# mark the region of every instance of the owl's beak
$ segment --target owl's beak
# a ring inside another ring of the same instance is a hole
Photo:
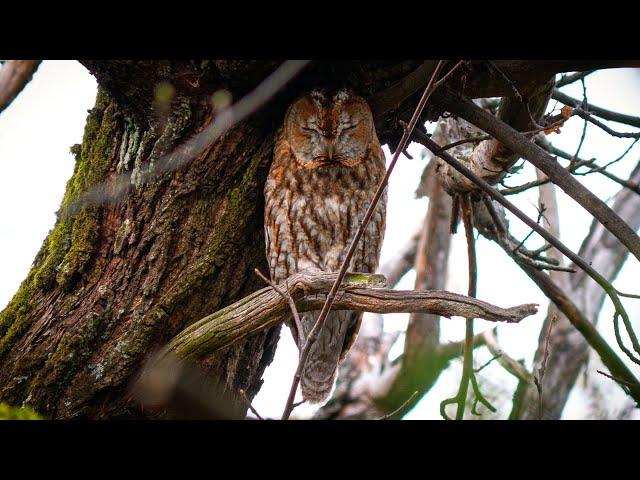
[[[334,146],[332,142],[327,142],[327,156],[329,161],[333,160]]]

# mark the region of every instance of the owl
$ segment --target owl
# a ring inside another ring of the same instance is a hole
[[[338,271],[375,192],[385,173],[385,157],[376,133],[371,110],[363,98],[346,89],[341,89],[332,93],[322,90],[314,90],[297,99],[287,110],[283,125],[278,132],[274,148],[274,156],[265,186],[265,221],[266,253],[272,281],[279,283],[294,273],[305,270],[332,272]],[[348,311],[331,311],[309,354],[300,382],[303,398],[311,403],[323,402],[331,392],[339,364],[355,340],[363,313]],[[386,196],[385,190],[351,260],[348,271],[375,273],[385,230]],[[300,350],[319,316],[320,310],[301,313],[301,333],[290,317],[287,323]]]

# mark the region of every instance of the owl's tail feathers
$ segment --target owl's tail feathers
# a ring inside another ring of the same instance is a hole
[[[305,400],[311,403],[319,403],[325,400],[331,392],[336,376],[346,333],[349,328],[351,321],[350,311],[340,311],[329,313],[327,320],[310,351],[300,380],[302,395]],[[314,312],[310,317],[303,320],[305,325],[314,324],[320,312]],[[305,331],[305,337],[309,332]]]
[[[311,360],[306,364],[305,369],[301,377],[301,389],[303,398],[310,403],[319,403],[324,401],[330,394],[336,377],[338,366],[336,358],[334,362],[328,361],[312,361]]]

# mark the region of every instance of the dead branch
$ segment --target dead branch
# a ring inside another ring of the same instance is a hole
[[[464,415],[464,411],[469,383],[471,382],[476,393],[476,398],[489,405],[479,391],[475,378],[473,370],[473,318],[466,318],[465,338],[463,356],[463,369],[459,388],[457,394],[452,398],[443,400],[440,405],[440,412],[444,419],[449,419],[445,410],[446,405],[453,403],[457,403],[456,420],[462,420]],[[468,295],[475,298],[477,283],[477,267],[475,247],[475,240],[473,234],[473,217],[470,199],[467,194],[461,197],[461,209],[467,243],[468,269]]]
[[[498,343],[494,330],[490,329],[483,332],[484,341],[487,348],[501,366],[508,372],[513,375],[521,381],[528,383],[532,383],[532,376],[522,364],[504,353]]]
[[[555,86],[557,90],[558,89],[565,86],[585,78],[587,76],[594,72],[596,70],[590,70],[582,72],[576,72],[572,74],[563,75],[558,81]]]
[[[595,125],[610,135],[615,137],[622,138],[633,138],[635,139],[640,138],[640,132],[619,132],[612,129],[605,124],[594,118],[594,116],[589,112],[580,107],[578,107],[573,110],[573,114],[574,114]]]
[[[7,108],[11,103],[29,82],[40,64],[42,60],[8,60],[0,68],[0,112]]]
[[[526,304],[504,309],[476,299],[444,291],[400,291],[381,288],[386,280],[380,275],[351,273],[346,275],[334,302],[334,309],[383,313],[412,312],[425,312],[447,317],[453,316],[482,318],[486,320],[516,323],[537,311],[536,304]],[[193,358],[208,354],[282,322],[289,309],[289,302],[270,287],[266,287],[192,324],[171,340],[163,350],[161,357],[172,353],[182,358]],[[291,276],[278,287],[284,291],[294,300],[299,312],[318,310],[326,302],[327,293],[337,278],[337,273],[319,272],[300,272]]]

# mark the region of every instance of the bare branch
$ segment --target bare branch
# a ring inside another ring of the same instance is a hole
[[[301,321],[294,301],[290,295],[286,291],[281,289],[265,276],[256,268],[254,271],[258,277],[262,279],[265,283],[271,286],[282,298],[286,300],[289,305],[297,332],[298,340],[301,345],[304,340],[303,335],[303,329]]]
[[[636,352],[640,352],[640,345],[630,323],[628,315],[615,289],[610,282],[595,270],[583,259],[568,248],[559,240],[527,216],[493,188],[450,155],[444,152],[440,152],[438,145],[420,131],[416,131],[421,143],[465,176],[474,182],[493,198],[508,209],[571,260],[603,288],[614,304],[616,311],[622,318],[626,329]],[[611,212],[627,229],[632,230],[618,215],[607,207]],[[634,355],[628,357],[636,363],[640,362]]]
[[[582,106],[590,113],[604,119],[640,128],[640,117],[623,114],[609,110],[588,103]],[[577,100],[562,92],[557,89],[553,91],[552,98],[572,107],[576,108],[582,105],[582,102]]]
[[[490,352],[502,367],[508,372],[513,375],[521,381],[528,383],[532,383],[532,376],[522,364],[514,359],[505,354],[499,345],[494,330],[490,329],[482,333],[485,343],[485,344]]]
[[[527,159],[547,175],[550,179],[611,231],[629,250],[640,261],[640,237],[614,212],[600,199],[580,183],[541,148],[506,124],[485,111],[466,98],[454,91],[444,87],[435,92],[433,100],[438,102],[450,111],[461,116],[471,123],[482,129],[495,137],[508,148]]]
[[[453,316],[482,318],[486,320],[515,323],[538,311],[535,304],[527,304],[505,309],[465,296],[443,291],[400,291],[381,288],[385,280],[381,275],[352,273],[346,275],[334,302],[334,309],[383,313],[406,312],[425,312],[447,317]],[[163,356],[172,352],[183,358],[197,357],[208,354],[282,322],[289,308],[288,302],[270,287],[266,287],[192,324],[171,340],[163,351]],[[338,277],[337,273],[321,272],[301,272],[293,275],[279,285],[295,302],[299,312],[318,310],[325,303],[328,292]]]
[[[493,408],[489,403],[481,394],[477,385],[473,368],[473,318],[467,318],[466,322],[462,377],[458,391],[455,397],[443,401],[440,406],[440,410],[444,419],[450,419],[446,414],[445,408],[447,404],[453,403],[457,403],[456,420],[463,420],[469,382],[472,383],[476,398],[491,409]],[[461,209],[467,243],[468,269],[469,273],[468,286],[468,295],[475,298],[477,283],[477,268],[475,246],[475,240],[473,234],[473,218],[470,200],[468,195],[461,196]],[[473,409],[475,412],[475,404]]]
[[[0,68],[0,112],[7,108],[10,104],[29,82],[40,64],[42,60],[7,60]]]
[[[620,138],[632,138],[636,139],[640,138],[640,132],[619,132],[612,129],[605,124],[596,119],[587,111],[579,107],[578,107],[573,110],[574,114],[595,125],[610,135]]]
[[[572,74],[563,75],[559,81],[555,85],[556,89],[558,89],[565,86],[585,78],[587,76],[594,72],[596,70],[589,70],[584,72],[576,72]]]

